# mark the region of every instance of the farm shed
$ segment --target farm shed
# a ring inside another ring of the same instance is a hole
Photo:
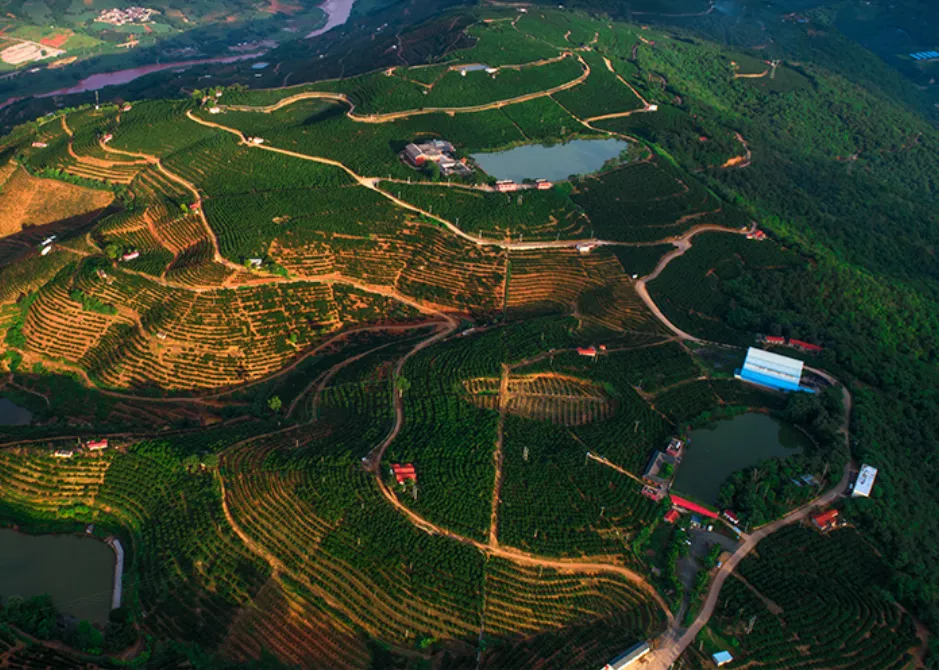
[[[839,516],[839,512],[834,509],[814,515],[811,520],[813,524],[818,530],[825,531],[830,530],[835,524]]]
[[[649,653],[651,649],[648,642],[640,642],[635,645],[618,656],[605,665],[601,670],[624,670]]]
[[[800,385],[804,365],[802,361],[762,350],[754,347],[749,347],[743,368],[734,375],[739,379],[773,389],[785,391],[796,391],[805,390]]]
[[[673,524],[677,521],[680,515],[678,511],[673,509],[664,515],[664,520],[666,523]]]
[[[408,162],[417,167],[422,167],[426,160],[426,156],[422,150],[416,145],[412,143],[406,146],[404,150],[404,156]]]
[[[392,464],[392,472],[394,475],[398,484],[402,485],[409,480],[416,482],[417,480],[416,471],[413,464],[407,463],[409,464]]]
[[[852,491],[852,497],[869,497],[878,472],[876,468],[867,464],[863,464],[860,470],[859,474]]]
[[[714,519],[718,519],[718,514],[712,510],[691,501],[675,495],[674,494],[670,494],[671,501],[674,505],[692,512],[696,512],[706,517]]]
[[[712,654],[712,660],[717,667],[721,667],[733,661],[732,655],[727,651],[720,651]]]

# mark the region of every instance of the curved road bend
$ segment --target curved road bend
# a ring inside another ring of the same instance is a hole
[[[460,107],[432,107],[379,114],[359,114],[355,112],[355,105],[346,94],[336,92],[316,91],[305,92],[286,97],[271,105],[265,106],[233,105],[224,107],[233,111],[271,113],[296,102],[308,99],[325,99],[350,105],[346,116],[351,120],[362,123],[382,124],[415,116],[438,113],[452,114],[463,113],[474,113],[496,109],[525,102],[559,93],[582,84],[589,77],[591,69],[581,56],[572,52],[565,52],[560,60],[569,57],[576,58],[584,69],[581,76],[552,88],[479,105]],[[517,69],[523,66],[513,66]]]

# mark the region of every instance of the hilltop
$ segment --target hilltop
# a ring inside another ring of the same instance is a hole
[[[450,11],[415,29],[422,61],[284,87],[211,86],[183,98],[68,108],[19,126],[0,142],[0,324],[4,395],[34,413],[32,425],[5,428],[0,463],[0,518],[30,530],[74,531],[89,523],[128,546],[125,624],[109,626],[98,653],[141,652],[145,632],[155,668],[204,651],[228,662],[247,662],[269,652],[282,663],[326,667],[598,667],[637,642],[654,641],[653,664],[703,663],[693,634],[710,649],[730,644],[755,667],[772,667],[791,633],[806,641],[802,655],[826,667],[900,667],[925,653],[914,633],[934,624],[937,547],[897,533],[903,497],[931,476],[900,443],[930,444],[939,420],[930,401],[936,351],[935,173],[939,134],[919,113],[824,66],[715,44],[688,32],[551,9],[494,6]],[[718,520],[744,582],[699,552],[684,560],[687,518],[676,529],[663,519],[670,505],[650,487],[645,465],[676,435],[745,412],[761,412],[796,426],[809,438],[802,453],[748,467],[722,488],[720,502],[741,514],[742,537]],[[813,395],[781,395],[733,379],[747,348],[767,334],[815,343],[805,356]],[[600,139],[617,149],[581,176],[547,161],[511,183],[482,167],[490,154],[540,143],[559,149]],[[816,610],[789,599],[775,568],[789,560],[800,575],[827,574]],[[76,651],[31,650],[21,634],[37,632],[8,616],[0,656],[18,662]],[[853,526],[822,537],[799,523],[821,504],[836,503]],[[883,470],[875,499],[839,500],[861,460]],[[104,435],[111,449],[56,458],[79,442]],[[40,212],[28,202],[37,192],[55,195],[55,209]],[[934,526],[927,503],[916,523]],[[744,634],[736,610],[755,618]],[[846,602],[844,617],[821,620]],[[855,567],[838,572],[833,554]]]

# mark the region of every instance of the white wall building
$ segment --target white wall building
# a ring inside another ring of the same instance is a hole
[[[852,491],[852,497],[869,497],[877,475],[878,470],[872,466],[863,463]]]

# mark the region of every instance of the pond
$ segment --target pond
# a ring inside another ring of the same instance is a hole
[[[48,593],[57,608],[62,612],[97,623],[106,623],[111,606],[115,561],[115,552],[106,544],[90,537],[74,535],[27,535],[8,529],[0,529],[0,597],[19,595],[27,598]]]
[[[676,493],[683,493],[707,504],[716,504],[721,486],[728,476],[734,472],[755,465],[763,459],[791,456],[800,453],[810,444],[809,438],[793,426],[765,414],[748,413],[727,419],[722,419],[704,428],[694,430],[689,434],[690,444],[678,469],[673,486]]]
[[[0,397],[0,426],[9,426],[28,425],[32,419],[32,413],[28,410],[16,405],[8,399]]]
[[[628,142],[617,139],[596,139],[594,140],[574,140],[566,143],[551,146],[535,145],[526,145],[499,152],[473,154],[472,157],[483,171],[499,180],[505,179],[520,182],[525,179],[546,179],[552,181],[563,181],[573,174],[588,174],[598,171],[608,159],[617,157],[629,146]]]

